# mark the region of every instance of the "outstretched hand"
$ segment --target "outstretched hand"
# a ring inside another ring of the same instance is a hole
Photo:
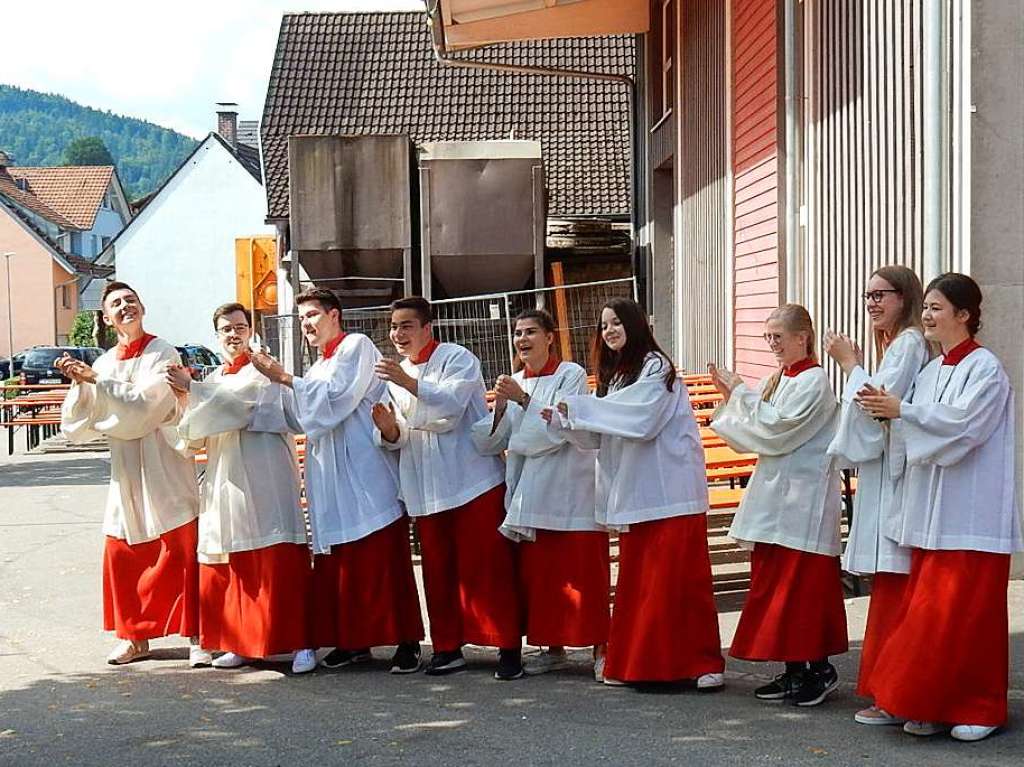
[[[95,383],[96,379],[96,375],[91,366],[82,361],[77,359],[66,353],[64,353],[61,357],[57,359],[54,365],[63,375],[76,383]]]
[[[400,434],[396,413],[392,402],[385,405],[379,402],[373,405],[371,412],[372,418],[383,439],[389,443],[393,443],[398,441]]]
[[[188,368],[179,364],[167,366],[165,377],[168,384],[176,394],[189,391],[192,380],[191,374]]]
[[[847,336],[836,333],[829,329],[825,334],[823,341],[824,352],[833,359],[848,375],[855,367],[863,365],[863,352],[857,343]]]
[[[264,350],[252,352],[250,356],[251,364],[261,373],[273,382],[289,386],[291,386],[292,380],[292,376],[286,372],[281,364]]]
[[[900,418],[901,412],[901,399],[887,392],[884,386],[877,389],[870,384],[866,384],[856,393],[855,400],[862,409],[874,418],[881,420],[891,420]]]
[[[732,392],[739,384],[743,383],[742,377],[735,373],[725,368],[720,368],[713,363],[708,363],[708,369],[713,384],[722,396],[726,403],[731,396]]]

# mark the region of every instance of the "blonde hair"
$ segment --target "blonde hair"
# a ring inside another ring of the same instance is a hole
[[[818,358],[816,350],[816,339],[812,320],[806,308],[798,304],[784,304],[773,311],[765,322],[774,320],[782,323],[784,329],[790,333],[798,333],[803,332],[807,334],[805,355],[817,364]],[[780,367],[769,379],[762,394],[762,400],[768,402],[776,391],[783,375],[783,367]]]
[[[899,292],[903,301],[902,309],[893,329],[888,333],[878,330],[873,331],[873,343],[876,364],[880,363],[888,347],[897,336],[906,329],[915,328],[924,334],[921,321],[924,293],[921,282],[915,272],[903,265],[887,265],[875,270],[871,276],[877,276],[883,279]]]

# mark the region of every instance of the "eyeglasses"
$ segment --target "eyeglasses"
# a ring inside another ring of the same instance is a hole
[[[232,331],[240,335],[249,330],[250,326],[246,324],[236,324],[234,325],[226,325],[217,328],[217,334],[224,336],[229,335]]]
[[[783,339],[783,334],[776,333],[774,334],[768,333],[764,333],[763,338],[766,343],[770,345],[777,344],[781,344]]]
[[[902,291],[895,289],[880,289],[878,290],[868,291],[862,294],[862,297],[865,302],[879,303],[883,300],[886,293],[891,293],[898,294]]]

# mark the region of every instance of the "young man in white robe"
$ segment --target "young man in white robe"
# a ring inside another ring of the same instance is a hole
[[[123,282],[110,282],[101,295],[105,322],[117,333],[117,345],[97,359],[92,367],[65,354],[56,367],[73,382],[62,408],[62,431],[71,442],[85,442],[105,436],[110,440],[111,476],[103,527],[106,538],[103,562],[104,629],[114,631],[121,641],[108,656],[109,664],[120,665],[150,657],[149,640],[177,633],[193,640],[188,662],[194,667],[211,664],[210,654],[198,647],[199,613],[198,565],[196,556],[199,497],[193,461],[175,451],[179,413],[174,394],[166,381],[167,368],[181,363],[175,347],[145,332],[143,327],[144,307],[135,291]]]
[[[277,361],[262,353],[252,354],[253,365],[270,379],[289,388],[285,402],[306,436],[306,486],[315,555],[313,581],[314,643],[335,648],[320,662],[329,669],[370,661],[372,646],[397,646],[390,665],[391,673],[406,674],[420,670],[420,642],[424,634],[411,557],[409,526],[399,495],[399,477],[396,457],[375,447],[372,408],[387,396],[387,387],[375,376],[374,367],[382,356],[366,335],[343,332],[341,303],[332,291],[313,288],[298,294],[295,299],[304,338],[321,356],[302,377],[288,374]]]
[[[499,647],[498,680],[521,678],[522,609],[518,585],[514,545],[497,531],[504,518],[504,466],[499,457],[479,455],[472,441],[472,426],[488,413],[480,362],[469,350],[456,344],[436,342],[433,337],[431,307],[424,298],[412,297],[393,302],[390,338],[404,361],[380,360],[375,367],[379,378],[387,383],[395,405],[378,404],[373,411],[378,444],[391,451],[399,451],[402,496],[410,515],[416,519],[422,550],[423,575],[433,651],[426,673],[439,676],[466,668],[461,646],[471,644]]]
[[[186,408],[178,429],[182,439],[179,448],[190,453],[205,448],[207,460],[199,521],[200,601],[200,637],[203,648],[226,651],[212,663],[217,668],[238,668],[260,658],[294,652],[293,673],[307,673],[318,665],[310,640],[312,566],[300,496],[300,478],[293,437],[285,416],[280,389],[250,364],[251,313],[242,304],[228,303],[215,310],[213,320],[227,362],[201,382],[193,382],[187,369],[178,365],[168,370],[168,381]]]

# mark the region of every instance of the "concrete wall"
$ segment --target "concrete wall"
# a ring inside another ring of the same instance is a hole
[[[138,291],[147,312],[146,329],[175,344],[200,343],[217,352],[219,348],[210,318],[216,306],[236,299],[235,238],[274,233],[274,228],[265,224],[266,202],[262,186],[240,166],[216,139],[208,139],[189,162],[145,208],[115,244],[114,260],[117,278],[132,285]]]
[[[971,205],[970,272],[981,286],[984,293],[982,342],[1002,359],[1016,394],[1016,487],[1019,504],[1024,505],[1024,348],[1020,338],[1024,319],[1024,105],[1020,76],[1024,69],[1024,16],[1018,3],[976,0],[972,3],[971,98],[976,109],[971,120]],[[1024,577],[1024,557],[1016,557],[1014,570],[1016,577]]]
[[[15,353],[33,345],[54,343],[54,275],[60,273],[61,281],[71,278],[62,268],[55,266],[52,256],[33,234],[4,209],[0,208],[0,253],[13,252],[17,255],[10,258],[10,313],[14,330],[13,339]],[[0,256],[0,356],[10,356],[8,325],[8,290],[5,260]]]

